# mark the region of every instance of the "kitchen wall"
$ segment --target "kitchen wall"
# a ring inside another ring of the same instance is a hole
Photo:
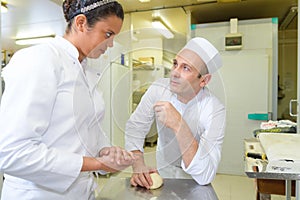
[[[273,93],[273,87],[277,85],[273,81],[274,72],[277,77],[277,56],[276,52],[277,38],[277,23],[276,19],[268,18],[267,19],[247,20],[242,20],[238,21],[238,33],[242,33],[242,48],[229,51],[225,50],[225,38],[226,34],[230,33],[231,27],[229,22],[212,23],[195,25],[193,33],[193,36],[200,36],[206,38],[213,43],[220,52],[223,60],[223,66],[218,73],[213,76],[212,81],[208,86],[225,104],[227,112],[226,128],[221,163],[219,169],[219,173],[244,175],[244,138],[253,138],[253,131],[260,128],[261,120],[248,120],[248,114],[255,113],[265,113],[272,112],[277,113],[273,109],[273,105],[274,95],[276,99],[278,95]]]

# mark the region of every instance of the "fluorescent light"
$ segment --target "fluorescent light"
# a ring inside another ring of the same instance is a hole
[[[8,12],[7,3],[1,2],[1,13],[5,13]]]
[[[138,0],[143,3],[152,1],[150,0]]]
[[[46,36],[30,37],[26,38],[22,38],[16,39],[15,43],[18,45],[31,45],[36,44],[43,43],[56,36],[54,35],[46,35]]]
[[[230,3],[237,2],[241,2],[241,0],[217,0],[218,3]]]
[[[173,38],[174,38],[174,35],[164,23],[159,19],[156,19],[152,21],[152,24],[153,28],[158,29],[156,30],[162,34],[162,35],[168,39]]]

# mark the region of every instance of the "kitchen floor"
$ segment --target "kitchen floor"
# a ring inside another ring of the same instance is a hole
[[[221,174],[217,174],[215,180],[211,183],[217,195],[220,200],[256,200],[255,187],[254,180],[249,178],[246,176],[241,176]],[[155,146],[153,147],[145,147],[146,160],[147,165],[155,165]],[[98,179],[99,187],[99,192],[103,186],[110,178],[109,176],[100,176]],[[111,176],[126,177],[131,177],[131,169],[129,168],[121,172]],[[273,200],[286,200],[285,196],[276,195],[272,195],[271,198]],[[291,200],[296,200],[293,196]]]

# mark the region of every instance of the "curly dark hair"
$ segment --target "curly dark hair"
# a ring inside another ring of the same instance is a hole
[[[86,16],[88,25],[90,27],[94,27],[95,23],[110,16],[114,15],[118,17],[123,20],[124,20],[124,12],[122,6],[116,1],[111,2],[100,6],[94,9],[92,9],[84,13],[81,12],[81,8],[91,5],[98,2],[105,1],[103,0],[64,0],[62,7],[63,7],[64,16],[66,20],[67,24],[68,22],[67,30],[70,30],[73,22],[74,17],[79,14],[83,14]]]

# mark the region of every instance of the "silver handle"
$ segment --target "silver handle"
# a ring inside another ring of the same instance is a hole
[[[298,103],[297,99],[291,99],[289,105],[289,112],[290,116],[295,117],[297,117],[298,113],[294,114],[292,111],[293,103],[297,103],[296,104],[298,107]]]

